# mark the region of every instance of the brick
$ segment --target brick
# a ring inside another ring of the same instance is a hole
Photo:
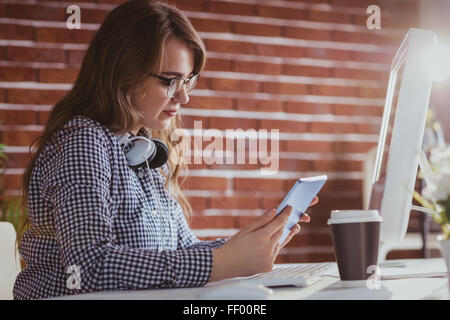
[[[9,146],[29,146],[33,140],[39,137],[42,133],[43,132],[35,131],[13,130],[6,130],[1,133],[2,139],[2,143],[3,143]]]
[[[344,86],[322,85],[311,85],[311,93],[314,95],[338,96],[343,96],[348,97],[357,96],[358,91],[358,87]]]
[[[282,64],[269,63],[249,61],[234,60],[234,66],[233,70],[237,72],[249,73],[262,74],[269,74],[278,75],[282,74]]]
[[[255,45],[248,42],[244,42],[228,40],[206,39],[205,44],[208,51],[221,52],[228,53],[251,54],[255,54]]]
[[[210,82],[211,82],[210,78],[202,77],[200,77],[196,85],[196,89],[210,89]]]
[[[67,68],[63,69],[39,69],[39,80],[40,82],[49,83],[74,83],[78,75],[78,70],[76,69],[72,69]]]
[[[188,196],[187,199],[193,210],[203,210],[207,208],[207,198],[203,197],[198,197]]]
[[[200,121],[203,129],[208,128],[209,128],[209,119],[204,117],[198,116],[194,116],[190,115],[188,116],[183,116],[183,127],[186,128],[194,128],[194,122],[196,121]]]
[[[266,93],[283,94],[293,94],[298,95],[307,94],[309,93],[308,86],[309,85],[303,84],[292,83],[280,82],[266,82],[262,83],[262,91]]]
[[[37,27],[35,41],[40,42],[48,42],[71,43],[89,43],[92,38],[94,33],[92,30],[80,29],[65,29],[57,28],[41,27]]]
[[[353,22],[352,15],[349,14],[332,11],[324,11],[312,10],[308,10],[307,15],[307,20],[313,21],[326,22],[341,23],[352,24]]]
[[[253,129],[257,130],[257,120],[253,119],[232,118],[216,117],[210,117],[210,126],[211,128],[215,128],[220,130],[233,129],[241,129],[245,130],[249,129]]]
[[[6,190],[11,190],[9,189],[16,190],[21,189],[21,175],[16,175],[6,174],[2,176],[2,187]]]
[[[53,105],[65,96],[66,91],[54,90],[45,90],[23,89],[8,89],[8,102],[11,103],[36,104]]]
[[[237,103],[236,109],[241,110],[259,111],[276,112],[281,112],[283,109],[283,105],[282,101],[278,100],[267,100],[245,99],[236,99],[236,105]]]
[[[234,228],[234,217],[230,216],[226,216],[221,215],[217,216],[193,216],[192,221],[191,228],[198,229],[211,229],[217,228],[219,229]]]
[[[260,5],[259,8],[259,15],[263,17],[269,17],[274,18],[287,19],[304,20],[306,15],[306,11],[292,8],[281,7],[266,5]]]
[[[227,59],[208,58],[206,62],[205,69],[205,70],[224,71],[232,71],[232,61]]]
[[[330,191],[337,191],[335,190],[344,191],[362,191],[362,180],[352,179],[333,179],[327,181],[322,190],[324,194]],[[350,200],[352,201],[347,201],[348,207],[346,207],[342,204],[337,205],[337,200],[343,198],[338,198],[333,202],[335,202],[334,207],[341,209],[355,209],[355,206],[360,206],[360,203],[356,203],[359,201]],[[322,198],[321,198],[320,202],[324,202]]]
[[[356,125],[351,123],[342,123],[320,122],[311,122],[310,125],[310,132],[317,133],[333,133],[337,134],[344,133],[354,133],[358,130],[356,130]]]
[[[338,115],[342,115],[365,116],[382,116],[383,111],[383,107],[373,106],[366,106],[350,105],[340,104],[336,104],[332,106],[332,113]]]
[[[359,69],[341,68],[334,68],[333,73],[336,78],[356,79],[367,80],[372,80],[376,81],[378,80],[383,81],[387,81],[389,78],[389,72],[387,71],[363,70]]]
[[[368,123],[364,123],[356,124],[356,131],[357,133],[366,134],[379,134],[380,130],[381,122],[381,118],[379,124]]]
[[[259,163],[257,159],[256,160],[257,164],[250,164],[249,158],[248,155],[247,155],[243,164],[237,164],[237,161],[236,156],[233,164],[226,164],[225,159],[223,160],[223,164],[216,164],[214,163],[208,166],[209,169],[220,170],[258,170],[264,167],[260,164]],[[267,165],[263,166],[265,167],[270,167]],[[211,158],[211,162],[213,161]]]
[[[319,152],[328,153],[332,152],[334,147],[334,143],[329,141],[304,141],[292,140],[288,140],[282,145],[282,151],[297,152]]]
[[[290,38],[295,38],[312,40],[321,41],[329,41],[330,39],[330,33],[328,30],[324,29],[303,28],[297,27],[290,27],[286,26],[284,36]]]
[[[308,130],[308,124],[304,122],[295,121],[277,120],[262,119],[260,122],[259,129],[266,129],[268,130],[277,129],[281,132],[307,132]]]
[[[6,49],[6,58],[11,61],[42,62],[64,62],[64,50],[60,49],[35,48],[31,47],[24,47],[8,46]]]
[[[384,98],[386,95],[386,87],[373,88],[363,87],[362,86],[357,88],[357,96],[367,98]]]
[[[286,112],[293,113],[314,114],[327,114],[331,113],[332,109],[332,106],[327,104],[318,104],[299,102],[291,101],[287,101],[286,106]]]
[[[363,43],[377,44],[377,39],[375,33],[348,31],[350,32],[344,31],[333,30],[332,32],[331,30],[331,36],[332,40],[342,42]]]
[[[110,11],[110,10],[95,8],[96,9],[92,8],[86,9],[88,8],[83,8],[82,11],[82,22],[89,23],[102,23],[105,18]],[[66,14],[66,18],[65,19],[70,15]]]
[[[239,34],[254,35],[270,37],[278,37],[282,35],[282,26],[264,24],[250,23],[237,22],[233,23],[233,33]]]
[[[220,177],[192,177],[192,176],[187,179],[187,181],[181,185],[182,189],[195,190],[227,190],[228,186],[228,179]]]
[[[351,171],[355,171],[362,172],[362,161],[340,160],[335,159],[331,160],[323,160],[319,159],[312,162],[312,167],[311,171],[328,172],[336,172]]]
[[[254,191],[278,191],[283,190],[284,184],[284,180],[278,179],[269,179],[247,178],[234,178],[233,180],[234,190],[237,191],[245,190]]]
[[[7,6],[7,17],[11,18],[26,19],[40,20],[49,21],[65,21],[68,16],[66,13],[66,7],[56,7],[39,5],[29,4],[13,4],[9,3]],[[84,13],[86,9],[84,9],[83,14],[83,19],[85,19]]]
[[[235,79],[215,78],[211,78],[210,81],[211,85],[211,89],[216,90],[235,91],[254,92],[258,92],[258,81],[246,80]]]
[[[255,197],[241,196],[236,195],[231,197],[211,197],[211,208],[226,209],[255,209],[259,208],[259,197]]]
[[[0,23],[0,39],[23,40],[33,40],[33,27],[29,26],[6,23]]]
[[[282,45],[264,44],[257,44],[256,47],[257,53],[261,55],[281,57],[296,58],[304,57],[305,52],[304,51],[305,49],[298,46],[286,46]]]
[[[25,168],[28,164],[30,160],[28,153],[5,153],[6,158],[4,162],[5,168]]]
[[[6,89],[0,88],[0,102],[6,102]]]
[[[35,79],[34,74],[34,70],[33,68],[10,66],[0,66],[0,81],[34,81]]]
[[[192,0],[188,1],[182,0],[172,0],[168,2],[172,4],[173,4],[178,8],[181,10],[198,11],[203,12],[201,11],[205,11],[206,2],[202,0]]]
[[[81,66],[86,50],[68,50],[66,54],[67,54],[67,64],[71,65],[72,66]]]
[[[285,65],[284,68],[284,73],[288,75],[304,76],[311,77],[325,77],[327,78],[332,76],[332,69],[324,67],[307,66],[299,65]]]
[[[305,160],[289,159],[281,159],[279,160],[280,170],[285,171],[298,171],[303,172],[312,171],[312,161]]]
[[[378,52],[374,52],[354,51],[356,52],[352,52],[352,59],[356,61],[362,61],[373,62],[389,64],[391,63],[395,53],[393,50],[392,53]]]
[[[215,97],[211,96],[212,97],[206,96],[208,97],[196,96],[191,96],[190,99],[189,103],[184,106],[185,107],[191,108],[210,109],[232,109],[233,107],[233,100],[230,98]]]
[[[337,141],[335,147],[335,151],[339,153],[365,153],[367,152],[372,148],[376,146],[376,142],[368,142],[348,141]]]
[[[214,20],[210,19],[192,18],[190,20],[194,27],[198,32],[212,32],[231,33],[232,31],[231,22],[216,19]]]
[[[266,196],[262,197],[263,204],[263,208],[264,210],[268,210],[275,207],[277,208],[281,203],[284,198],[285,195],[281,195],[277,197],[271,196]]]
[[[195,164],[194,161],[194,154],[192,149],[190,157],[186,159],[185,157],[185,159],[186,165],[187,163],[188,170],[194,170],[209,169],[210,167],[210,166],[206,164],[204,160],[199,164]]]
[[[381,6],[386,3],[385,2],[381,0],[360,0],[356,1],[352,0],[328,0],[330,4],[334,5],[345,6],[355,7],[366,8],[371,4],[375,4],[379,6]]]
[[[37,111],[37,123],[35,124],[44,125],[48,122],[47,121],[50,114],[50,111]]]
[[[330,60],[346,61],[351,59],[352,55],[351,52],[352,51],[321,48],[305,48],[305,51],[304,56],[311,58]]]
[[[9,110],[5,111],[2,111],[2,115],[1,122],[2,125],[31,125],[36,124],[37,115],[36,111],[30,110]]]
[[[234,3],[211,0],[206,2],[207,7],[207,11],[211,12],[232,14],[239,15],[255,16],[257,13],[256,6],[249,4]]]

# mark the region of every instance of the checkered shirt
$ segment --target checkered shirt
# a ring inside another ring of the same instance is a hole
[[[130,169],[117,138],[111,131],[96,121],[83,116],[76,116],[54,135],[55,139],[47,143],[38,158],[32,172],[27,205],[31,228],[24,234],[19,250],[27,265],[16,279],[13,292],[15,299],[38,299],[97,291],[128,290],[202,286],[208,282],[212,268],[212,250],[224,244],[227,239],[220,239],[213,241],[200,241],[189,227],[179,203],[169,194],[164,186],[165,178],[158,170],[145,167]],[[137,135],[148,136],[142,128]],[[168,165],[162,167],[168,172]]]

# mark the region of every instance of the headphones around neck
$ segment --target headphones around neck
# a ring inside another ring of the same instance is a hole
[[[167,161],[169,157],[169,150],[165,143],[162,140],[155,138],[150,139],[143,136],[135,136],[128,132],[122,135],[116,135],[118,139],[119,144],[124,152],[129,166],[135,168],[148,165],[146,163],[147,161],[150,168],[157,168],[163,166]],[[133,146],[126,151],[126,146],[133,141]]]

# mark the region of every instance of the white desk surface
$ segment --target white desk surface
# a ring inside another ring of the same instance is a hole
[[[404,262],[407,266],[401,267],[391,267],[381,268],[381,279],[379,288],[370,289],[366,286],[355,288],[345,288],[341,285],[338,274],[337,266],[326,272],[327,276],[318,282],[307,288],[300,288],[288,287],[275,289],[271,299],[276,300],[296,300],[300,299],[315,300],[407,300],[430,299],[436,300],[449,299],[448,279],[441,275],[447,271],[443,258],[433,259],[391,260]],[[193,288],[161,289],[151,290],[127,291],[99,292],[54,298],[53,300],[69,299],[73,300],[86,299],[103,300],[107,299],[126,300],[196,300],[202,294],[211,288],[207,287]],[[440,277],[429,277],[434,274],[440,274]]]

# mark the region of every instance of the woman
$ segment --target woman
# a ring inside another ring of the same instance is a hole
[[[176,9],[166,4],[148,0],[127,2],[115,8],[105,19],[86,52],[78,77],[71,91],[53,108],[32,160],[24,173],[23,189],[28,208],[28,223],[18,236],[19,248],[27,266],[17,277],[14,288],[14,299],[36,299],[104,290],[127,290],[151,288],[202,286],[208,282],[236,276],[244,276],[271,270],[279,248],[278,241],[290,211],[290,207],[275,219],[275,208],[270,209],[253,223],[229,239],[220,239],[213,241],[199,241],[189,228],[186,217],[190,215],[190,208],[178,185],[179,173],[183,166],[181,153],[184,145],[169,138],[180,124],[179,108],[186,103],[205,62],[205,51],[203,43],[185,16]],[[159,137],[166,145],[170,157],[162,167],[150,166],[148,160],[140,166],[130,166],[127,152],[135,147],[136,141],[122,139],[128,131],[132,137]],[[297,224],[283,245],[301,228]],[[303,221],[310,221],[306,215]]]

